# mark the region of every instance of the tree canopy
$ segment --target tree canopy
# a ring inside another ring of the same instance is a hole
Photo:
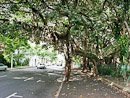
[[[66,77],[69,77],[71,66],[72,56],[80,55],[82,57],[92,60],[95,66],[100,63],[105,63],[107,64],[112,63],[112,59],[120,57],[120,63],[128,63],[130,58],[129,54],[130,50],[130,4],[129,0],[2,0],[0,3],[0,36],[6,36],[12,39],[16,38],[35,41],[37,43],[44,41],[54,45],[55,49],[59,50],[60,52],[64,52],[66,61]],[[68,76],[67,75],[68,72]]]

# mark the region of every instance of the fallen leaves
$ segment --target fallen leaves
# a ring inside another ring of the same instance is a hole
[[[66,94],[64,93],[60,94],[64,96]]]
[[[68,89],[70,89],[70,85],[68,83],[67,88]]]
[[[84,96],[82,95],[80,95],[81,98]]]
[[[72,87],[75,89],[76,89],[76,87]]]
[[[67,86],[68,87],[70,87],[69,83]]]
[[[56,97],[58,95],[55,94],[54,96]]]

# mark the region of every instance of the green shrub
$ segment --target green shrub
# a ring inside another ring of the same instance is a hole
[[[15,62],[16,64],[15,63],[16,67],[21,66],[28,66],[29,64],[29,58],[28,58],[23,61],[25,62]]]
[[[112,70],[108,68],[100,67],[99,70],[99,74],[102,75],[110,75],[112,71]]]
[[[130,76],[130,70],[127,70],[126,73],[127,76]]]
[[[31,59],[28,58],[26,59],[25,59],[22,65],[24,66],[29,64],[29,60]]]
[[[107,75],[116,76],[117,74],[117,70],[114,70],[117,68],[113,65],[109,65],[103,64],[101,65],[97,65],[99,66],[98,69],[100,75]]]

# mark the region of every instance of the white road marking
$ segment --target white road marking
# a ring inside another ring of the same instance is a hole
[[[17,97],[22,98],[23,96],[16,95],[12,97]]]
[[[15,98],[22,98],[24,96],[15,95],[18,93],[16,92],[12,94],[5,98],[17,97]]]
[[[14,93],[5,98],[10,98],[14,96],[14,95],[18,93]]]
[[[27,77],[15,77],[12,79],[27,79]]]
[[[37,83],[42,82],[46,82],[44,81],[38,80]]]
[[[26,79],[23,81],[33,80],[33,77],[31,77]]]
[[[0,76],[0,78],[8,76],[6,75],[2,75],[4,76]]]

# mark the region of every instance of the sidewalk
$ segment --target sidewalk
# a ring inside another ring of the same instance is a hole
[[[62,87],[61,91],[58,98],[130,98],[130,95],[129,97],[126,95],[122,93],[118,90],[116,90],[108,85],[108,84],[102,82],[102,81],[95,78],[89,77],[91,78],[87,77],[87,75],[86,74],[81,72],[82,71],[76,70],[78,71],[73,71],[71,76],[70,81],[71,81],[73,82],[64,83]]]
[[[12,70],[19,69],[32,68],[34,67],[30,66],[19,66],[17,67],[13,67],[12,69],[10,68],[6,69],[8,70]]]

